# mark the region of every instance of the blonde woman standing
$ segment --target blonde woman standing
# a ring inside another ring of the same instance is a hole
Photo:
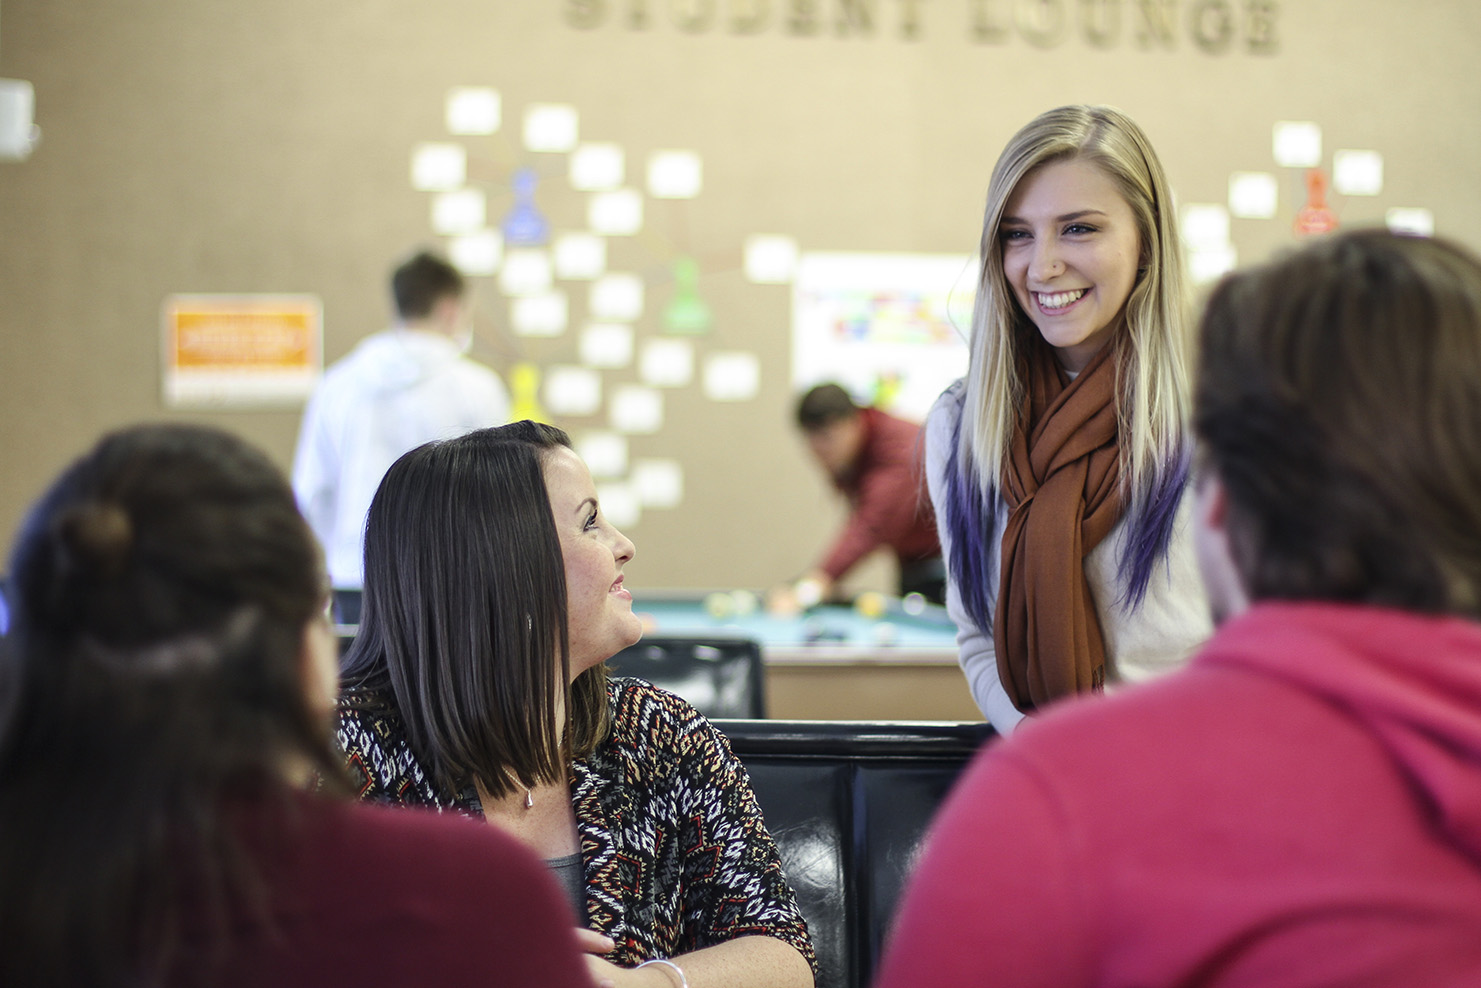
[[[1189,470],[1189,340],[1174,208],[1162,167],[1141,129],[1118,110],[1070,105],[1043,113],[1012,137],[992,172],[983,229],[968,375],[943,393],[927,420],[927,472],[948,572],[948,607],[957,624],[960,660],[979,708],[1001,733],[1010,733],[1028,712],[1069,694],[1102,691],[1108,682],[1138,679],[1177,663],[1210,632],[1210,621],[1180,505]]]

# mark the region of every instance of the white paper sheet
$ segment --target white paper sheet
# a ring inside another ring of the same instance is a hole
[[[546,251],[528,248],[516,248],[508,251],[500,271],[500,288],[506,295],[515,296],[541,295],[550,291],[553,280],[551,258]]]
[[[439,193],[432,198],[432,227],[435,232],[442,235],[455,235],[478,232],[486,226],[486,196],[481,190],[471,189],[459,190]]]
[[[1275,124],[1273,130],[1273,155],[1276,163],[1283,167],[1311,168],[1320,165],[1322,158],[1322,134],[1320,126],[1314,122],[1294,121],[1283,121]]]
[[[553,246],[554,263],[556,275],[562,279],[579,280],[592,280],[603,274],[606,268],[606,241],[597,235],[588,233],[567,233],[556,236]]]
[[[643,226],[643,203],[640,194],[631,189],[619,189],[613,191],[597,193],[592,196],[588,206],[588,225],[592,232],[608,236],[622,236],[636,234]]]
[[[683,470],[678,461],[671,459],[640,459],[633,463],[631,483],[641,504],[646,508],[675,508],[681,504],[683,497]]]
[[[1382,154],[1373,150],[1342,149],[1333,153],[1333,188],[1338,193],[1351,196],[1375,196],[1381,194],[1383,187],[1384,168]]]
[[[798,264],[799,250],[797,242],[791,237],[772,235],[755,235],[747,238],[744,249],[744,266],[747,278],[753,282],[764,283],[784,284],[792,281]]]
[[[1187,203],[1182,207],[1181,214],[1182,237],[1186,246],[1191,250],[1215,250],[1225,248],[1230,242],[1230,212],[1224,205],[1210,203]]]
[[[1236,267],[1238,258],[1236,248],[1231,244],[1210,246],[1190,249],[1186,254],[1189,276],[1193,284],[1199,285],[1211,284]]]
[[[601,430],[584,433],[573,438],[574,447],[591,472],[593,477],[599,479],[615,478],[624,476],[628,468],[629,445],[627,437],[613,432]]]
[[[606,369],[616,369],[626,367],[632,363],[634,348],[634,329],[629,325],[618,323],[590,323],[582,330],[580,342],[580,360],[589,366]]]
[[[524,119],[523,137],[526,149],[533,152],[568,152],[576,148],[578,137],[578,113],[573,106],[561,104],[533,104],[527,108]]]
[[[615,389],[610,402],[609,415],[611,427],[620,432],[631,434],[653,434],[663,426],[663,396],[661,392],[649,387],[634,385],[623,385]]]
[[[642,314],[644,303],[644,282],[636,275],[625,273],[609,273],[593,281],[589,295],[589,310],[592,317],[600,321],[629,322],[637,320]]]
[[[703,374],[703,391],[710,400],[720,402],[735,402],[753,400],[759,391],[760,381],[760,362],[755,353],[737,351],[733,352],[716,352],[706,356]]]
[[[602,381],[599,373],[589,368],[570,365],[557,365],[549,368],[545,373],[543,389],[543,404],[555,416],[587,416],[595,413],[601,408],[602,392]]]
[[[1435,223],[1432,211],[1426,208],[1416,207],[1397,207],[1386,210],[1386,225],[1391,231],[1422,236],[1433,236],[1435,231]]]
[[[554,291],[547,294],[512,298],[510,324],[517,335],[532,337],[553,337],[563,335],[568,323],[568,300],[564,292]]]
[[[629,484],[614,481],[597,483],[597,493],[601,511],[612,525],[621,530],[631,529],[640,523],[642,515],[642,508],[639,499]]]
[[[466,183],[466,151],[460,144],[427,142],[418,144],[414,147],[411,165],[411,183],[413,188],[422,191],[448,191],[460,189]]]
[[[647,183],[649,194],[656,198],[676,199],[693,198],[699,194],[702,184],[702,164],[699,155],[691,151],[669,150],[654,153],[648,160]]]
[[[659,338],[648,340],[643,344],[640,361],[640,377],[643,382],[653,387],[685,387],[692,381],[694,372],[694,348],[688,340]]]
[[[445,116],[448,132],[457,135],[487,135],[495,133],[501,125],[501,97],[496,90],[486,87],[455,87],[450,89],[446,101]]]
[[[463,274],[471,276],[489,276],[497,271],[502,259],[502,237],[498,231],[485,230],[474,233],[455,236],[449,242],[449,259]]]
[[[569,179],[574,189],[588,192],[613,190],[621,187],[625,177],[625,157],[622,148],[614,143],[586,143],[580,145],[572,152],[569,163]]]
[[[1275,217],[1278,206],[1278,183],[1274,174],[1261,172],[1237,172],[1230,175],[1228,199],[1229,212],[1235,217],[1253,219],[1268,219]]]

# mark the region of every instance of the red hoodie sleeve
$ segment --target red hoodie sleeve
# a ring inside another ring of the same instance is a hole
[[[843,488],[853,502],[850,517],[819,568],[835,581],[876,548],[887,545],[900,554],[920,558],[939,552],[934,523],[923,488],[920,458],[917,454],[920,431],[918,426],[865,409],[868,435],[854,484]]]

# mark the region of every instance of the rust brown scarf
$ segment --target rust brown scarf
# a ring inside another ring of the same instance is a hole
[[[1103,689],[1106,659],[1102,630],[1084,571],[1083,558],[1110,533],[1121,512],[1113,347],[1106,346],[1071,383],[1049,347],[1036,345],[1029,356],[1028,416],[1016,425],[1001,491],[1010,512],[1004,527],[999,592],[994,622],[1000,680],[1017,708],[1026,711],[1063,695]]]

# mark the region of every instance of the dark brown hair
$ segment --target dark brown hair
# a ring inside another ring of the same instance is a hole
[[[465,279],[456,267],[441,257],[426,251],[420,251],[398,266],[392,274],[391,285],[394,304],[398,315],[405,320],[422,319],[430,315],[438,302],[445,298],[459,298],[465,293]]]
[[[0,984],[145,984],[168,964],[187,893],[223,904],[245,889],[247,874],[233,834],[221,821],[225,797],[247,791],[286,794],[285,763],[307,763],[331,781],[343,770],[324,719],[309,708],[300,671],[304,631],[326,600],[318,550],[283,477],[263,454],[225,432],[191,425],[133,427],[106,437],[62,474],[22,524],[11,560],[12,624],[0,670]]]
[[[586,671],[570,686],[564,561],[542,469],[551,450],[571,446],[567,435],[556,427],[524,421],[418,447],[400,458],[387,472],[370,506],[365,534],[365,584],[360,628],[342,669],[351,702],[362,703],[367,696],[393,702],[412,749],[444,791],[455,792],[476,779],[491,796],[561,778],[568,762],[593,750],[608,731],[605,665]],[[566,709],[564,726],[556,722],[558,702]]]
[[[811,388],[799,399],[796,410],[796,419],[799,427],[806,431],[820,429],[840,420],[854,418],[860,409],[848,392],[837,383],[824,383]]]
[[[1266,266],[1231,276],[1214,291],[1202,322],[1195,422],[1203,457],[1227,487],[1235,561],[1252,597],[1346,601],[1481,616],[1481,260],[1456,244],[1375,230],[1334,235]]]

